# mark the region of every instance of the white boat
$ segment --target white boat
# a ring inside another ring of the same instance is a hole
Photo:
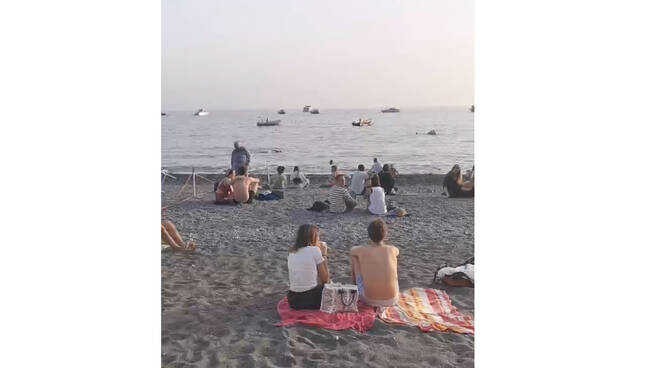
[[[204,109],[199,108],[197,112],[195,112],[194,116],[205,116],[209,115],[209,112],[204,110]]]
[[[276,126],[280,124],[281,120],[269,120],[267,117],[265,120],[261,119],[257,122],[257,126]]]
[[[391,107],[390,108],[381,110],[382,113],[396,113],[400,112],[399,108]]]

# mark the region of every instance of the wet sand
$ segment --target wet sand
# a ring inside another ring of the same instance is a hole
[[[366,200],[360,198],[358,206],[352,213],[340,215],[305,211],[314,201],[327,199],[327,188],[318,188],[325,177],[313,177],[311,186],[304,189],[288,189],[282,201],[256,201],[251,205],[225,206],[212,204],[212,186],[200,179],[197,193],[206,193],[203,198],[176,204],[175,196],[186,178],[168,179],[163,186],[163,205],[169,206],[167,218],[174,222],[186,241],[193,238],[198,244],[198,251],[193,254],[162,252],[162,365],[166,367],[346,367],[350,366],[371,367],[473,367],[474,336],[438,332],[424,333],[415,327],[388,325],[377,319],[373,328],[364,335],[352,330],[334,331],[302,326],[276,327],[279,317],[276,310],[277,303],[286,293],[288,284],[287,248],[292,244],[299,224],[312,223],[321,227],[322,238],[329,246],[329,267],[333,281],[350,282],[349,248],[355,245],[367,244],[367,224],[377,217],[365,212]],[[400,289],[430,286],[434,270],[441,263],[457,264],[474,255],[474,201],[470,199],[450,199],[440,194],[441,175],[403,175],[396,183],[402,192],[389,198],[412,214],[404,218],[384,218],[389,227],[389,242],[400,249],[398,268]],[[433,286],[447,291],[458,311],[474,316],[473,289]]]

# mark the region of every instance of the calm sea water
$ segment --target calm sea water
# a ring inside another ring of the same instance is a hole
[[[296,164],[306,173],[328,173],[330,158],[343,170],[353,170],[361,162],[368,170],[376,156],[382,164],[393,163],[400,173],[446,173],[455,162],[468,169],[474,164],[474,114],[468,111],[468,107],[453,107],[402,109],[400,113],[382,113],[377,109],[352,110],[346,109],[323,110],[317,115],[304,113],[300,107],[286,109],[287,115],[278,115],[275,110],[211,111],[207,117],[193,117],[193,111],[166,111],[168,115],[162,117],[162,167],[175,172],[189,172],[193,166],[200,172],[216,172],[229,167],[233,142],[239,139],[251,154],[251,173],[265,172],[267,164],[271,173],[276,165],[285,165],[287,174]],[[255,124],[260,116],[271,120],[282,119],[281,126],[259,127]],[[370,127],[354,127],[350,123],[360,117],[372,118],[375,124]],[[434,128],[439,134],[431,137],[425,133]]]

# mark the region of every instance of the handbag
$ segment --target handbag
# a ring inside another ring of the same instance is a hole
[[[357,300],[359,299],[357,285],[344,284],[338,283],[329,283],[324,286],[322,294],[320,311],[327,313],[358,312]]]

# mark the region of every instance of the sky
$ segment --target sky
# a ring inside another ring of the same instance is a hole
[[[162,76],[161,93],[163,110],[214,109],[256,109],[301,108],[304,104],[322,108],[359,108],[469,105],[473,103],[474,67],[474,29],[472,0],[392,1],[287,1],[162,0]]]

